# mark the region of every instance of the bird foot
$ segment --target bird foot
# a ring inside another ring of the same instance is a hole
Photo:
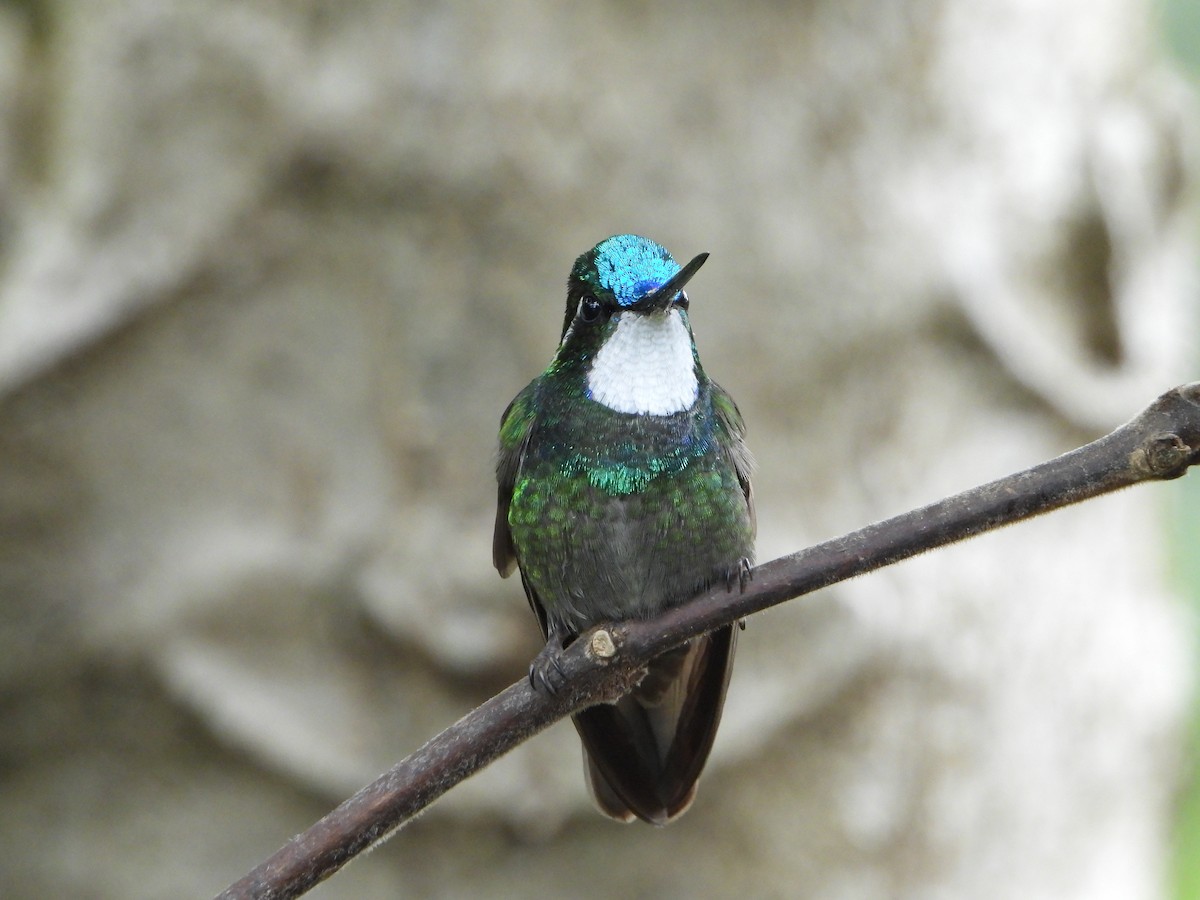
[[[556,695],[566,683],[566,674],[563,667],[563,658],[564,650],[560,636],[552,634],[543,648],[534,658],[530,664],[529,673],[530,684],[535,691]]]
[[[747,557],[742,557],[738,561],[735,567],[728,572],[726,576],[726,586],[727,592],[732,592],[735,581],[738,584],[740,593],[744,593],[747,586],[753,579],[752,569],[750,561]]]

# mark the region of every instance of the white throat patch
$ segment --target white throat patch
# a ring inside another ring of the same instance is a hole
[[[697,398],[698,386],[690,336],[678,310],[671,310],[664,316],[627,312],[619,314],[615,330],[597,353],[588,374],[587,386],[592,399],[616,411],[635,414],[668,415],[690,408]]]

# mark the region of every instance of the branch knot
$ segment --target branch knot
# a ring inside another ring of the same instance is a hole
[[[592,634],[589,644],[589,654],[600,660],[610,660],[617,652],[617,648],[612,635],[608,630],[601,628]]]
[[[1194,451],[1179,435],[1172,432],[1160,432],[1149,437],[1131,454],[1130,461],[1133,468],[1146,475],[1158,479],[1173,479],[1183,475],[1193,460]]]

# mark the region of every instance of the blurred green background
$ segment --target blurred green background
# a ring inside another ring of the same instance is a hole
[[[1200,899],[1200,776],[1200,708],[1198,699],[1193,718],[1191,760],[1193,771],[1191,786],[1181,801],[1177,835],[1175,869],[1175,895],[1182,900]],[[1174,534],[1174,565],[1184,592],[1200,616],[1200,555],[1195,551],[1200,545],[1200,480],[1194,476],[1182,482],[1172,499],[1177,506],[1175,518],[1178,524]],[[1163,0],[1161,16],[1164,35],[1169,48],[1184,65],[1194,81],[1200,87],[1200,4],[1194,0]]]

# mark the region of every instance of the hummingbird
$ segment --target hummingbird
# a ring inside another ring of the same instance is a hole
[[[529,667],[533,688],[555,693],[563,686],[562,653],[578,635],[600,622],[653,617],[715,584],[744,586],[751,570],[756,525],[743,420],[735,402],[702,369],[690,324],[687,285],[709,256],[703,252],[681,267],[664,247],[644,237],[622,233],[608,238],[577,258],[568,278],[565,314],[559,346],[547,369],[515,397],[501,418],[497,464],[498,498],[493,547],[493,563],[505,578],[516,568],[546,642]],[[585,776],[596,807],[614,820],[665,825],[684,813],[692,802],[720,720],[735,651],[736,629],[730,624],[653,658],[637,688],[616,703],[590,707],[572,717],[583,744]]]

